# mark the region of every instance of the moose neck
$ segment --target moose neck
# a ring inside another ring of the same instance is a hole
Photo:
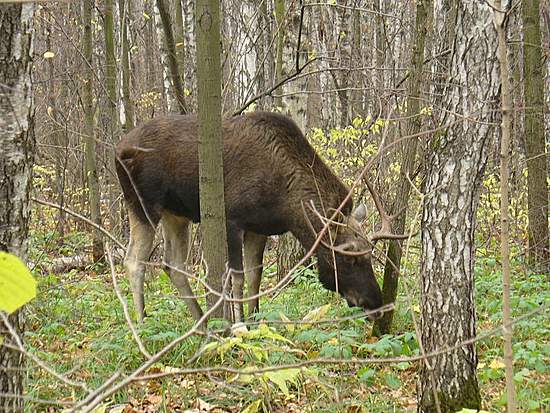
[[[307,253],[316,243],[318,237],[314,234],[319,234],[322,230],[322,225],[314,225],[310,222],[314,222],[312,218],[308,224],[305,219],[294,225],[291,229],[292,234],[297,238]],[[332,251],[323,245],[320,241],[316,246],[314,253],[318,259],[319,267],[324,269],[333,268],[333,258]],[[328,230],[323,237],[325,241],[329,239]]]

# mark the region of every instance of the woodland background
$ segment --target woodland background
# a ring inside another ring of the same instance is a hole
[[[311,1],[286,0],[264,1],[230,0],[221,2],[222,102],[224,117],[254,109],[289,113],[333,170],[350,185],[369,164],[365,178],[372,182],[390,212],[406,210],[395,223],[395,232],[423,232],[400,244],[377,245],[376,271],[390,297],[400,283],[394,311],[374,326],[318,284],[314,264],[301,268],[286,289],[263,299],[261,308],[244,337],[190,335],[135,379],[95,404],[95,412],[174,411],[334,411],[359,412],[420,410],[423,402],[416,398],[427,378],[417,357],[422,354],[418,320],[430,321],[421,293],[429,245],[424,224],[433,216],[456,210],[452,188],[447,191],[451,204],[427,201],[426,195],[446,183],[434,172],[444,159],[472,160],[473,179],[465,187],[474,217],[464,225],[475,225],[475,238],[456,245],[447,258],[475,250],[473,273],[465,269],[464,285],[475,286],[478,365],[473,372],[479,382],[483,409],[501,412],[510,401],[505,392],[505,359],[502,349],[502,234],[508,236],[511,254],[511,313],[515,318],[512,344],[515,364],[513,374],[519,411],[546,411],[550,408],[548,319],[550,255],[548,237],[548,173],[550,81],[550,1],[542,0],[503,2],[509,88],[510,108],[500,109],[503,84],[497,58],[497,37],[493,21],[496,5],[482,2],[365,0]],[[25,356],[25,411],[59,411],[85,405],[86,395],[104,390],[142,366],[145,360],[129,329],[112,283],[118,279],[117,291],[131,299],[120,262],[128,232],[121,192],[114,171],[113,148],[124,133],[146,120],[168,112],[197,112],[197,49],[193,0],[86,0],[82,2],[43,2],[35,6],[32,69],[34,105],[32,132],[36,142],[31,195],[33,199],[28,242],[29,267],[39,282],[39,296],[26,307],[25,347],[16,350]],[[193,323],[162,270],[153,267],[146,291],[149,317],[138,329],[140,338],[152,355],[189,332]],[[294,238],[286,235],[270,240],[263,289],[285,276],[303,253]],[[501,161],[509,156],[509,229],[501,226]],[[372,212],[366,229],[374,230],[378,218],[366,187],[360,183],[353,198],[366,201]],[[499,128],[503,114],[509,118],[510,151],[501,156],[503,136]],[[200,273],[200,231],[196,231],[193,264]],[[462,283],[448,279],[445,286],[462,294]],[[401,264],[399,278],[387,263],[386,256]],[[161,237],[151,259],[160,266]],[[92,230],[90,220],[113,236]]]

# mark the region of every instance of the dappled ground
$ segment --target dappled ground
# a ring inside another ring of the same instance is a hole
[[[418,355],[412,315],[418,315],[418,304],[414,301],[415,281],[410,277],[403,280],[406,286],[399,297],[394,334],[382,337],[372,337],[370,322],[358,317],[358,311],[347,307],[344,301],[321,287],[313,270],[306,269],[282,292],[261,302],[261,312],[255,319],[260,322],[235,336],[223,337],[194,336],[185,340],[149,369],[146,374],[171,373],[180,368],[226,367],[243,370],[300,363],[305,365],[251,375],[220,371],[202,372],[133,383],[110,399],[97,411],[136,412],[210,411],[215,412],[387,412],[416,411],[415,394],[417,363],[403,360],[392,363],[363,364],[349,363],[352,358],[406,358]],[[40,283],[38,296],[29,307],[26,342],[31,352],[68,379],[84,382],[91,389],[99,388],[117,370],[124,376],[141,365],[144,360],[124,320],[122,308],[115,294],[109,269],[100,267],[60,274],[43,273],[37,268],[35,272]],[[548,322],[543,313],[524,319],[515,326],[516,380],[521,411],[541,412],[550,410],[550,375],[548,369],[550,350]],[[176,296],[167,276],[158,270],[150,275],[146,291],[147,320],[139,327],[139,334],[151,355],[185,332],[193,325],[185,306]],[[482,335],[496,328],[501,320],[501,279],[492,251],[481,251],[476,268],[478,334]],[[69,386],[30,362],[26,394],[37,401],[28,403],[28,411],[61,411],[63,404],[84,398],[84,390]],[[489,411],[503,411],[504,371],[502,361],[502,341],[497,335],[479,342],[479,372],[484,408]],[[550,304],[547,275],[527,273],[520,262],[514,262],[513,315],[518,316]],[[63,249],[57,249],[55,237],[34,232],[32,258],[36,262],[61,254],[69,255],[81,250],[86,241],[84,234],[73,233],[63,241]],[[274,268],[270,266],[262,287],[275,283]],[[341,363],[306,364],[318,359],[342,359]],[[120,286],[127,293],[127,280],[117,266]],[[288,320],[306,320],[309,324],[287,324]],[[39,400],[55,400],[59,405],[42,404]],[[326,323],[315,322],[328,319],[335,319]]]

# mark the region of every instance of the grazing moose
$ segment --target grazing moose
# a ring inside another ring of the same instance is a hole
[[[320,158],[294,122],[287,117],[275,113],[257,112],[226,119],[223,124],[223,156],[229,266],[232,270],[233,298],[242,299],[244,282],[243,251],[249,295],[258,295],[261,277],[263,253],[267,236],[290,231],[308,251],[314,244],[317,234],[328,221],[323,215],[329,216],[341,205],[349,191]],[[139,319],[144,317],[144,263],[150,256],[156,226],[162,222],[165,245],[165,258],[171,280],[183,296],[193,317],[198,320],[203,313],[195,298],[185,273],[173,269],[184,269],[188,245],[188,223],[200,221],[199,198],[198,125],[196,116],[172,115],[149,121],[128,133],[118,145],[116,151],[116,169],[128,208],[130,227],[130,241],[125,263]],[[368,251],[372,249],[371,243],[360,236],[360,222],[365,216],[364,204],[353,211],[350,199],[342,208],[330,231],[316,250],[320,280],[327,289],[337,291],[352,305],[374,310],[382,306],[382,295],[374,274]],[[235,317],[237,321],[243,318],[243,301],[235,305]],[[249,302],[249,312],[259,309],[258,299],[252,297]]]

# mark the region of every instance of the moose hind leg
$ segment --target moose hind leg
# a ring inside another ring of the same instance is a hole
[[[173,284],[182,296],[191,314],[195,321],[201,320],[203,312],[190,285],[186,272],[187,268],[187,256],[189,248],[190,223],[188,219],[170,214],[164,214],[162,218],[162,223],[165,246],[165,261],[167,264],[168,273]]]
[[[248,297],[253,297],[248,300],[248,314],[249,318],[253,313],[259,311],[259,297],[254,297],[259,294],[260,287],[263,268],[263,256],[267,238],[267,236],[250,232],[246,232],[244,235],[244,244],[243,248],[244,258],[244,264],[245,276],[247,281],[248,291]]]
[[[130,240],[124,264],[128,275],[135,307],[139,321],[143,321],[145,315],[144,306],[144,288],[145,262],[149,259],[155,234],[155,226],[148,222],[142,222],[130,209],[128,212],[130,227]]]

